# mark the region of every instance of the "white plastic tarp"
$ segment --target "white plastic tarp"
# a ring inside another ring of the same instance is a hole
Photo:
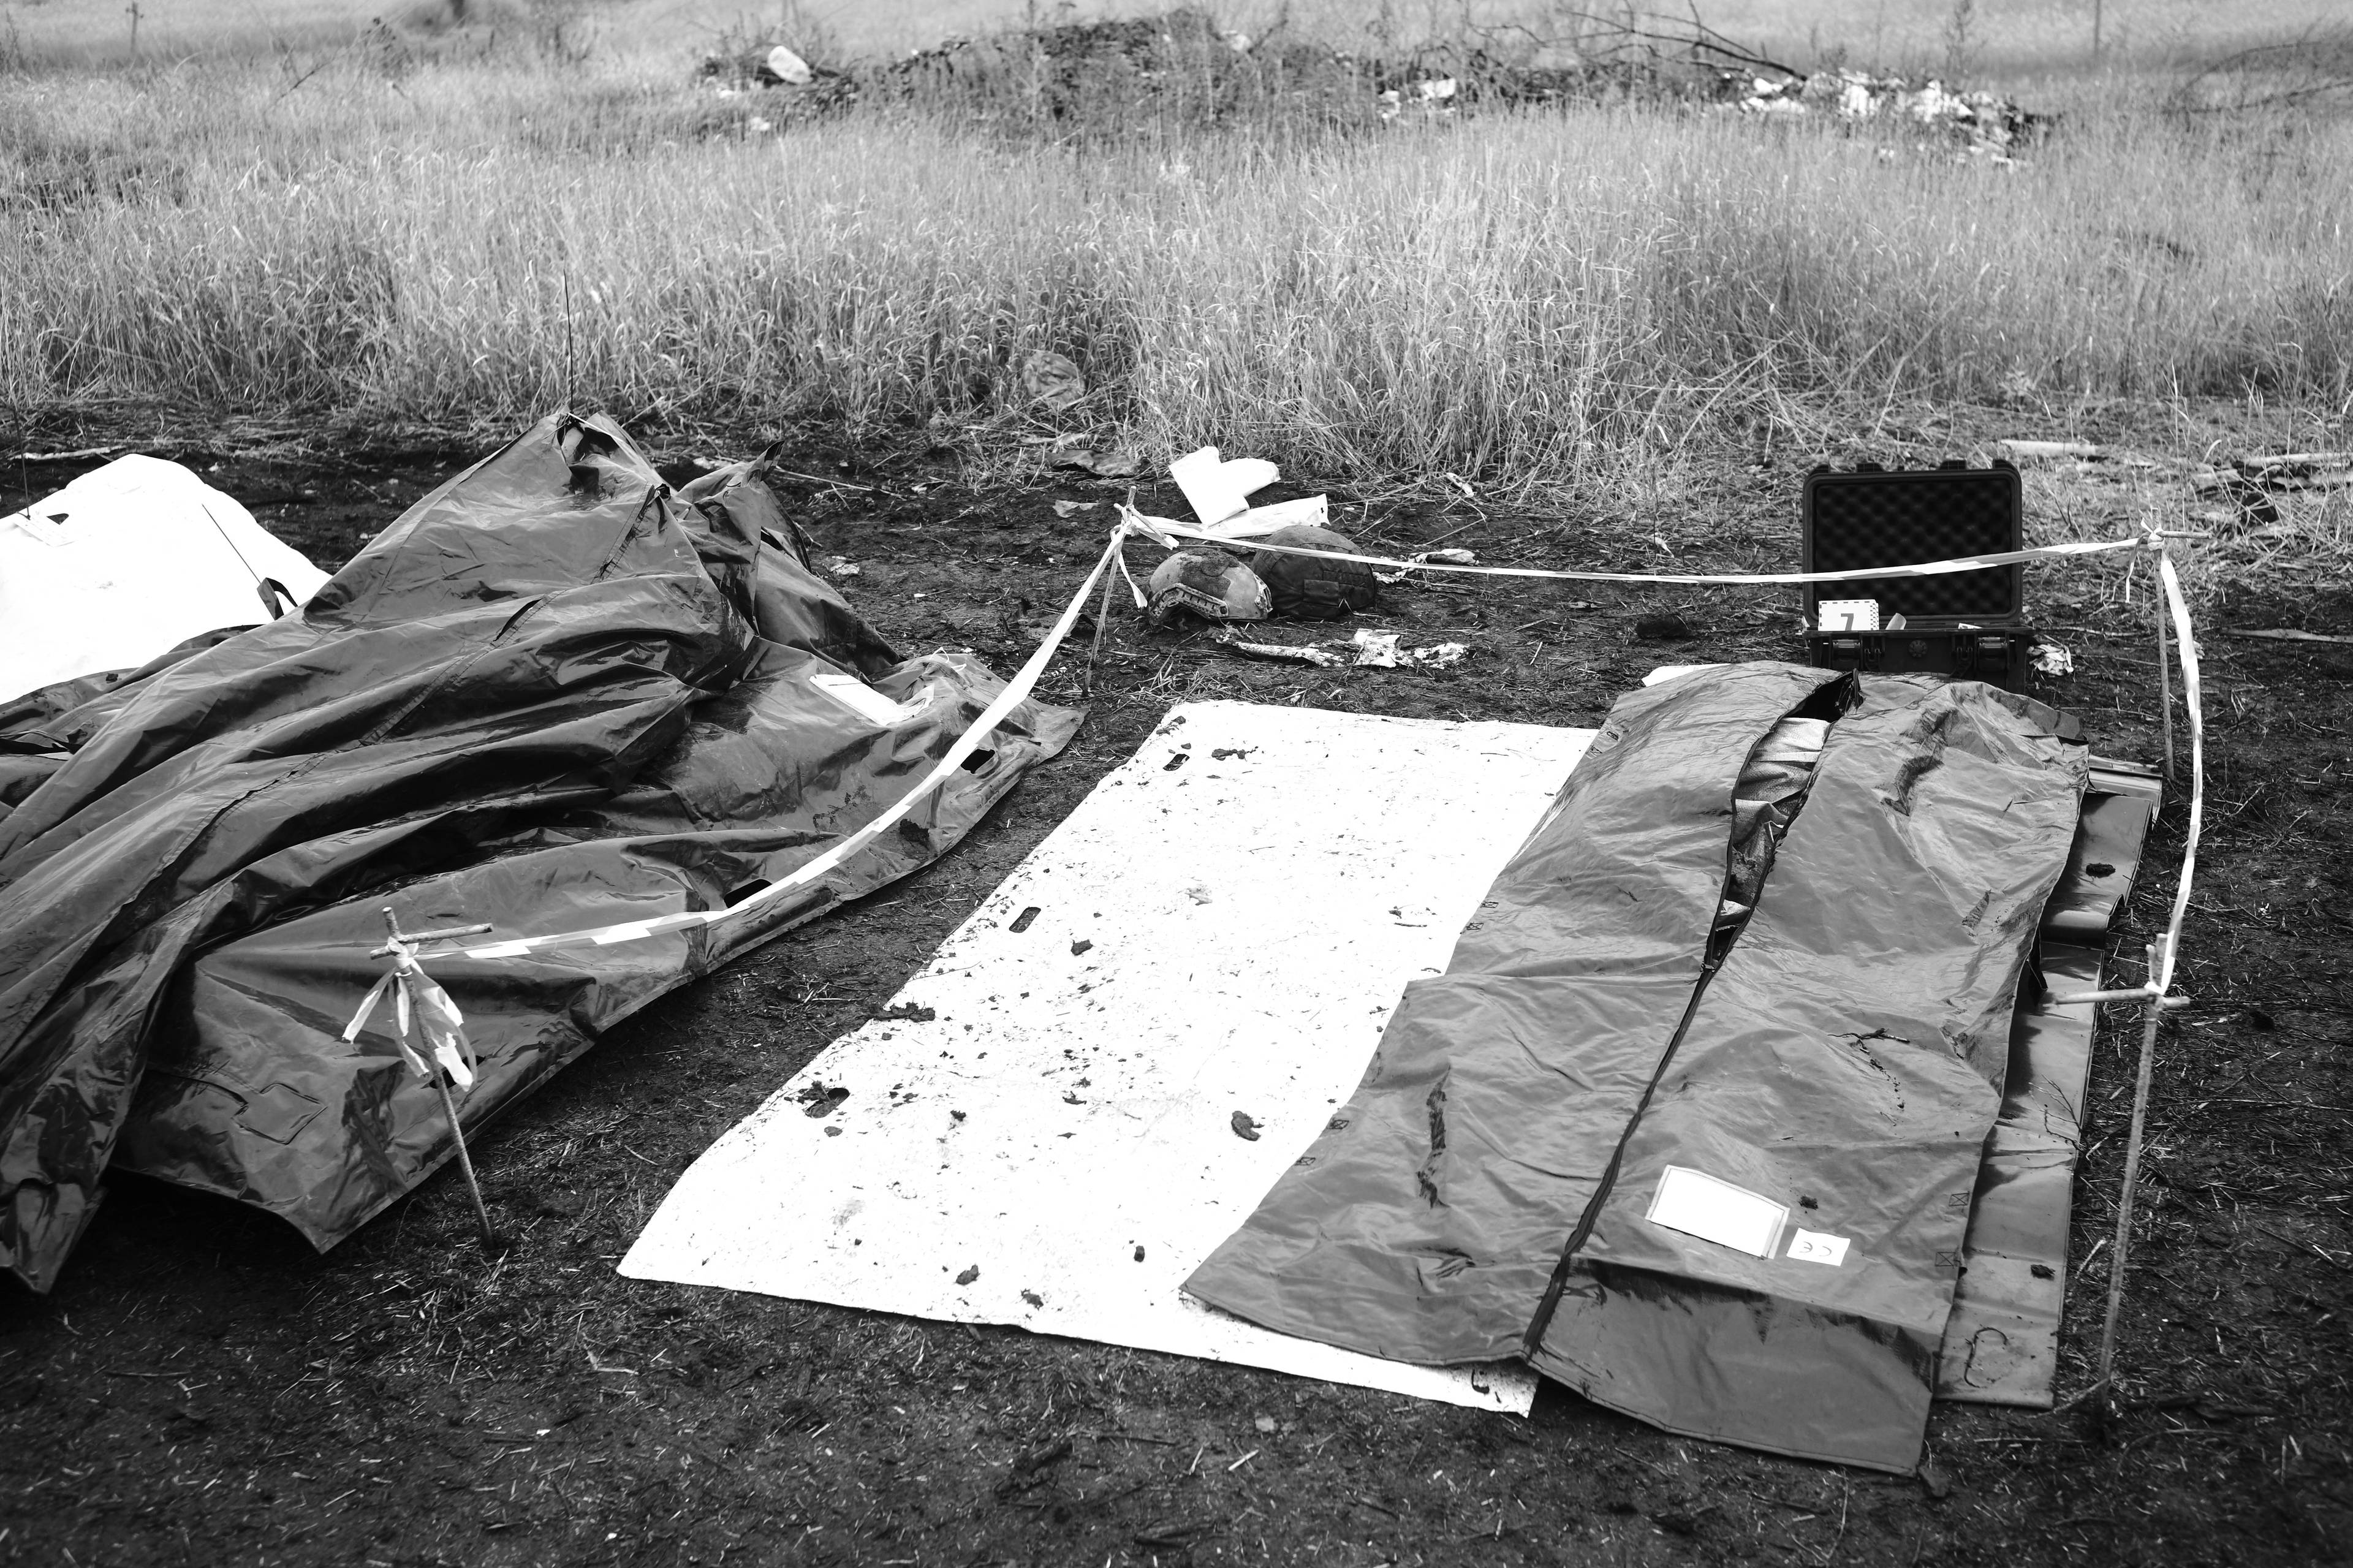
[[[1180,1284],[1250,1211],[1354,1089],[1407,982],[1443,971],[1457,934],[1582,755],[1592,731],[1404,720],[1223,701],[1181,706],[1032,853],[896,996],[893,1011],[837,1041],[689,1168],[621,1265],[622,1273],[950,1321],[991,1323],[1256,1366],[1474,1406],[1525,1412],[1535,1382],[1523,1365],[1426,1369],[1258,1329],[1182,1295]]]
[[[264,530],[241,505],[177,463],[129,455],[93,471],[22,511],[0,519],[0,702],[67,679],[142,665],[193,636],[270,619],[258,584],[272,578],[301,604],[327,581],[327,574]]]

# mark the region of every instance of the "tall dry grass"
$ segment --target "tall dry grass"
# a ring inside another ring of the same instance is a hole
[[[1062,145],[894,114],[758,134],[752,104],[612,67],[550,70],[516,59],[426,67],[350,56],[306,78],[291,63],[200,61],[164,70],[17,75],[0,89],[0,396],[15,406],[121,399],[340,424],[512,424],[563,401],[596,401],[634,418],[743,426],[818,408],[859,421],[994,413],[1014,401],[1020,357],[1036,347],[1071,354],[1099,390],[1072,418],[1124,425],[1155,444],[1216,440],[1318,468],[1369,473],[1447,469],[1544,482],[1641,466],[1710,426],[1884,397],[2265,395],[2340,426],[2353,408],[2353,138],[2345,122],[2180,123],[2125,98],[2082,115],[2015,169],[1957,162],[1947,153],[1715,113],[1595,108],[1317,137],[1205,128]]]

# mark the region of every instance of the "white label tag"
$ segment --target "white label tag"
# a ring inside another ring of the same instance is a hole
[[[1646,1216],[1652,1223],[1764,1258],[1771,1258],[1788,1216],[1787,1205],[1694,1170],[1668,1165]]]
[[[1850,1238],[1800,1228],[1794,1233],[1787,1256],[1789,1259],[1814,1262],[1834,1267],[1841,1266],[1850,1244]]]
[[[1827,632],[1881,630],[1881,606],[1876,599],[1833,600],[1826,599],[1818,602],[1818,630]]]
[[[884,728],[892,728],[905,721],[913,710],[892,701],[852,676],[835,671],[821,671],[810,677],[812,686],[857,715]]]

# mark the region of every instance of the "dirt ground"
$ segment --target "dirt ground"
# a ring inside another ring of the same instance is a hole
[[[1474,649],[1454,671],[1318,671],[1261,662],[1118,617],[1082,736],[941,863],[647,1009],[478,1142],[476,1155],[510,1244],[490,1256],[448,1171],[326,1258],[268,1216],[136,1179],[121,1179],[53,1297],[0,1291],[0,1561],[45,1563],[2306,1563],[2353,1556],[2353,995],[2348,858],[2353,845],[2353,646],[2233,639],[2224,626],[2353,633],[2353,593],[2319,580],[2215,602],[2205,637],[2212,798],[2184,982],[2196,1005],[2169,1017],[2160,1045],[2120,1363],[2128,1400],[2120,1419],[1939,1405],[1925,1478],[1894,1479],[1672,1438],[1546,1386],[1525,1421],[1129,1350],[621,1279],[612,1267],[683,1167],[833,1038],[884,1003],[986,894],[1177,700],[1216,696],[1416,716],[1590,725],[1653,664],[1798,654],[1795,592],[1431,584],[1393,590],[1369,622]],[[1054,500],[1103,502],[1124,488],[1081,475],[979,492],[936,454],[845,449],[814,432],[795,447],[796,499],[860,607],[904,648],[969,645],[1009,670],[1070,593],[1110,523],[1107,506],[1058,517]],[[1797,482],[1816,454],[1736,457],[1624,518],[1337,497],[1340,526],[1387,549],[1464,544],[1488,561],[1754,570],[1795,565]],[[338,563],[468,455],[450,449],[306,456],[177,453],[323,564]],[[2128,608],[2111,580],[2074,567],[2036,579],[2031,602],[2078,662],[2040,695],[2083,714],[2100,752],[2153,761],[2157,704],[2145,582]],[[2096,1052],[2060,1393],[2084,1388],[2103,1303],[2137,1027],[2111,1008]],[[2185,819],[2169,803],[2119,940],[2131,953],[2161,921]],[[0,510],[60,486],[85,460],[0,474]],[[1642,640],[1637,616],[1675,611],[1689,640]],[[1045,695],[1081,700],[1067,655]],[[1180,515],[1175,493],[1145,484],[1145,509]],[[2037,479],[2038,504],[2074,504]]]

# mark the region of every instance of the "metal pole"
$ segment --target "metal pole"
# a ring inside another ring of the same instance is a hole
[[[2105,1317],[2100,1342],[2098,1387],[2104,1403],[2113,1407],[2113,1359],[2124,1293],[2147,1105],[2151,1083],[2154,1050],[2161,1013],[2159,1000],[2152,996],[2145,1005],[2145,1019],[2110,1273]],[[2158,972],[2158,952],[2156,942],[2146,948],[2148,971],[2153,978]]]

